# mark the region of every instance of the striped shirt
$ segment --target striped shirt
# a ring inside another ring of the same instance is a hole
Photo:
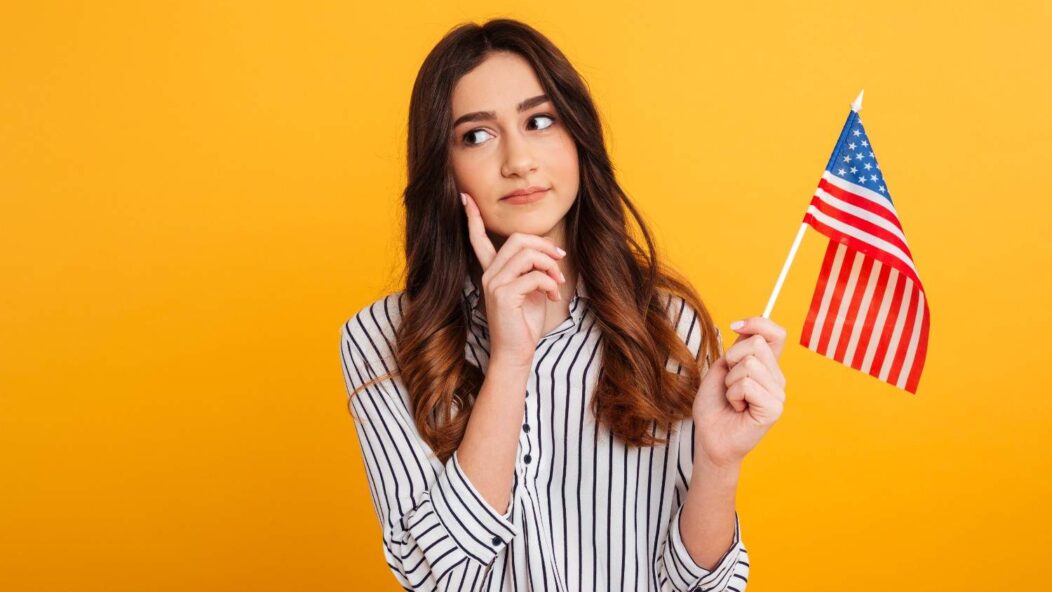
[[[462,469],[456,453],[442,464],[414,426],[408,392],[398,377],[384,379],[349,399],[376,514],[381,524],[383,556],[394,575],[405,590],[546,590],[570,592],[586,590],[745,591],[749,567],[737,512],[732,544],[711,571],[695,563],[681,538],[680,517],[692,473],[694,446],[694,420],[682,419],[667,445],[628,447],[595,419],[589,408],[602,362],[601,332],[592,313],[583,282],[579,282],[569,305],[570,316],[538,342],[527,387],[509,511],[501,514],[486,502]],[[341,334],[341,357],[348,393],[373,378],[394,370],[393,346],[405,296],[402,290],[367,305],[344,324]],[[470,320],[465,352],[467,361],[486,371],[489,351],[487,320],[479,307],[480,291],[469,277],[464,283],[463,304]],[[680,336],[697,359],[702,339],[696,312],[680,297],[664,301]],[[679,373],[680,367],[669,359],[667,369]]]

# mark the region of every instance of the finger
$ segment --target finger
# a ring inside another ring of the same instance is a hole
[[[483,270],[488,269],[496,254],[496,249],[486,233],[485,226],[479,209],[471,196],[465,193],[461,192],[467,219],[470,242]]]
[[[731,329],[736,331],[740,336],[736,343],[741,340],[741,336],[760,335],[767,341],[776,357],[780,356],[787,338],[787,333],[786,329],[771,320],[761,316],[749,317],[739,322],[744,323],[739,327],[735,327],[733,323]]]
[[[531,247],[525,247],[509,259],[505,265],[501,266],[498,258],[483,275],[483,284],[491,283],[495,285],[503,285],[534,269],[544,271],[556,281],[558,286],[566,281],[556,261],[550,256]],[[553,299],[560,299],[557,289]]]
[[[747,403],[749,414],[757,421],[766,425],[773,423],[781,414],[784,404],[772,395],[758,382],[750,378],[744,378],[727,389],[726,396],[737,411],[744,411]]]
[[[499,268],[506,264],[508,260],[524,248],[530,247],[549,255],[557,260],[561,259],[566,255],[551,240],[532,234],[514,232],[508,237],[495,256],[490,265]]]
[[[784,401],[784,384],[781,378],[776,375],[762,362],[756,356],[749,354],[730,370],[725,378],[725,385],[729,388],[735,383],[747,377],[757,381],[770,393],[780,400]]]
[[[754,356],[767,367],[773,376],[777,376],[780,380],[784,381],[784,376],[780,368],[776,357],[771,347],[761,334],[749,336],[743,336],[728,349],[727,354],[728,362],[731,367],[738,365],[741,360],[750,355]]]
[[[739,413],[745,411],[747,407],[747,393],[742,381],[738,381],[726,389],[725,396],[729,404]]]
[[[534,291],[551,292],[558,294],[558,287],[555,281],[549,276],[543,272],[539,271],[533,271],[504,284],[493,287],[493,294],[500,299],[510,297],[518,298],[523,297]]]

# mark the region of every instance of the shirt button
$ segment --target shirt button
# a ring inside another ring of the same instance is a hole
[[[531,462],[532,458],[530,454],[526,454],[523,459],[526,464],[528,464]]]
[[[530,427],[529,424],[524,424],[523,427],[523,431],[528,433],[530,431]]]
[[[498,536],[494,536],[493,540],[492,538],[492,543],[494,546],[498,546],[502,543],[502,539]]]

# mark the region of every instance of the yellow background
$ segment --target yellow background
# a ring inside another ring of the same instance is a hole
[[[1036,589],[1047,580],[1042,563],[1050,550],[1049,275],[1052,12],[1049,2],[788,2],[645,6],[642,2],[431,3],[8,2],[0,22],[0,588],[12,591],[250,591],[398,589],[385,564],[338,360],[338,330],[348,315],[399,286],[404,149],[409,92],[421,60],[445,31],[462,21],[509,15],[532,23],[563,49],[588,81],[601,112],[620,181],[646,214],[666,255],[695,283],[723,328],[738,317],[761,314],[852,100],[865,87],[862,115],[888,181],[929,299],[933,318],[927,364],[915,396],[806,350],[797,343],[826,240],[809,229],[771,317],[791,333],[781,364],[789,379],[786,413],[745,463],[738,498],[754,591]]]

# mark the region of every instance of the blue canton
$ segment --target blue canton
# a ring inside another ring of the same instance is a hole
[[[846,181],[870,190],[892,202],[891,197],[870,142],[858,113],[851,110],[840,137],[826,166],[826,170],[833,175]]]

